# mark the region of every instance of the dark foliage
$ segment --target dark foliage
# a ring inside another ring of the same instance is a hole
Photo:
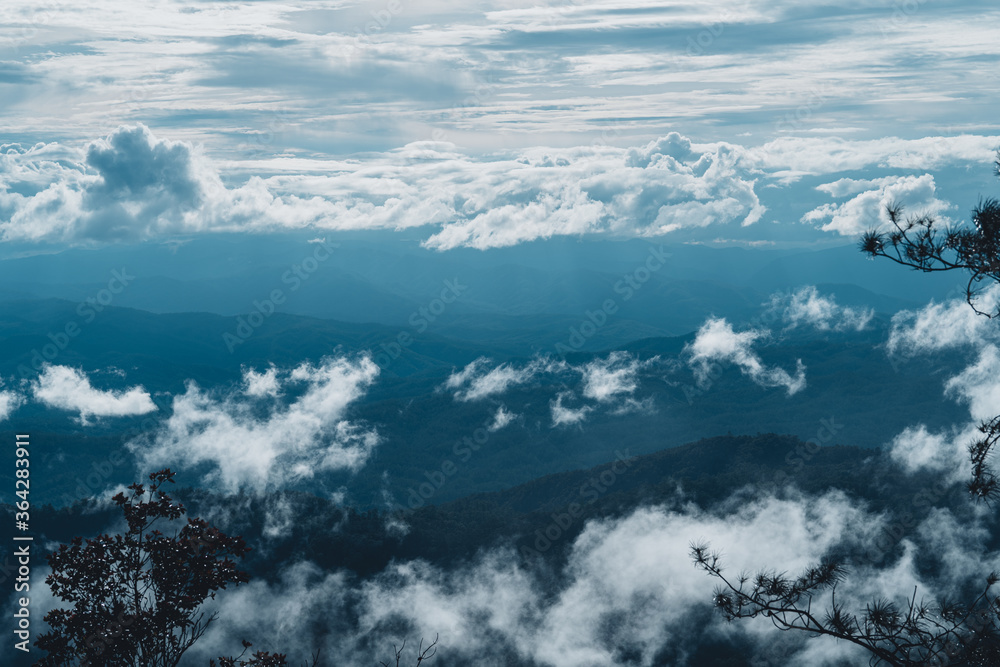
[[[937,220],[927,215],[904,217],[902,205],[892,204],[886,210],[893,228],[888,231],[870,230],[860,240],[860,250],[872,257],[886,257],[898,263],[925,272],[964,270],[970,274],[966,289],[967,302],[979,313],[991,318],[1000,315],[1000,304],[979,304],[978,299],[984,288],[1000,281],[1000,200],[989,198],[979,201],[972,213],[972,225],[943,228]],[[995,167],[1000,175],[1000,152]]]
[[[1000,663],[1000,598],[992,591],[999,577],[993,572],[987,577],[984,590],[970,603],[962,604],[945,601],[931,603],[917,602],[915,590],[904,609],[885,599],[872,600],[859,614],[849,612],[836,598],[836,586],[846,575],[846,570],[837,562],[825,561],[794,578],[784,573],[762,571],[752,576],[742,573],[732,580],[724,574],[719,554],[709,550],[708,544],[694,544],[690,550],[696,566],[722,582],[713,595],[714,604],[727,620],[766,617],[779,629],[804,631],[816,635],[830,636],[863,647],[871,656],[869,664],[908,667],[939,665],[996,667]],[[829,602],[821,606],[817,600],[830,590]]]
[[[160,488],[166,483],[173,483],[174,474],[168,469],[150,474],[150,485],[132,484],[129,495],[120,492],[113,500],[124,516],[128,531],[118,535],[102,535],[85,541],[78,537],[47,556],[52,573],[45,579],[53,594],[71,606],[50,611],[44,618],[50,627],[35,643],[49,654],[36,664],[43,666],[78,664],[154,667],[177,665],[186,651],[204,634],[215,617],[202,610],[203,603],[221,589],[248,581],[248,575],[237,568],[233,558],[243,558],[248,549],[241,537],[231,537],[199,519],[191,518],[170,537],[159,530],[179,520],[187,511]]]

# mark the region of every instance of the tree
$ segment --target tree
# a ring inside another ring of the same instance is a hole
[[[766,617],[781,630],[797,630],[847,641],[868,650],[871,665],[965,665],[1000,666],[1000,597],[993,591],[1000,575],[990,572],[977,596],[967,603],[918,602],[916,590],[903,608],[887,600],[873,600],[858,614],[849,613],[836,598],[836,587],[847,571],[837,562],[824,562],[795,577],[769,570],[730,579],[724,573],[719,553],[710,551],[708,544],[692,544],[691,556],[696,566],[721,582],[713,595],[714,604],[727,620]],[[860,250],[872,258],[883,257],[923,272],[967,271],[966,300],[975,312],[988,318],[1000,317],[1000,300],[991,304],[982,301],[986,289],[1000,284],[1000,201],[991,198],[980,201],[972,212],[972,226],[943,227],[932,216],[904,216],[902,206],[893,203],[886,208],[891,229],[867,231],[860,240]],[[1000,415],[979,424],[980,437],[968,447],[973,473],[967,489],[975,499],[988,503],[1000,497],[1000,484],[990,462],[994,450],[1000,440]],[[829,591],[829,602],[821,610],[813,604]],[[1000,150],[994,168],[1000,176]]]
[[[185,508],[160,488],[166,483],[174,483],[175,472],[167,469],[149,474],[149,487],[137,483],[128,487],[130,494],[118,493],[112,500],[124,515],[127,532],[113,536],[106,534],[87,540],[77,537],[48,555],[51,572],[45,580],[53,594],[72,607],[55,609],[44,616],[51,630],[39,637],[35,644],[49,654],[37,662],[36,667],[176,667],[186,652],[207,630],[218,615],[205,612],[202,605],[221,589],[248,582],[250,575],[238,569],[233,558],[243,558],[250,550],[240,536],[231,537],[199,518],[191,518],[170,537],[157,528],[168,528],[186,514]],[[260,651],[247,655],[253,644],[243,639],[241,654],[208,661],[211,667],[287,667],[287,655]],[[417,666],[435,656],[437,637],[431,645],[418,648]],[[305,667],[319,667],[321,654],[317,650]],[[406,642],[399,649],[393,648],[397,667]]]
[[[130,494],[119,493],[112,500],[122,511],[127,527],[125,534],[103,535],[84,541],[78,537],[47,556],[51,571],[45,580],[54,595],[71,606],[50,611],[44,618],[51,630],[39,637],[35,644],[49,654],[35,664],[46,667],[68,665],[97,666],[174,667],[186,652],[206,631],[216,616],[201,609],[206,600],[214,598],[218,590],[249,581],[248,575],[237,568],[234,558],[242,558],[249,551],[242,538],[229,536],[200,519],[191,518],[170,537],[157,528],[167,528],[187,512],[160,488],[166,483],[174,483],[174,473],[167,469],[150,474],[148,488],[136,483],[128,487]]]
[[[836,587],[847,572],[838,562],[824,562],[793,578],[778,572],[760,572],[753,576],[741,574],[733,581],[724,574],[719,553],[710,551],[707,544],[695,544],[690,548],[695,565],[722,582],[713,593],[713,603],[727,621],[760,617],[768,618],[778,629],[803,631],[816,635],[833,637],[862,647],[871,654],[870,665],[889,665],[909,667],[976,665],[995,667],[1000,664],[1000,626],[998,622],[1000,598],[992,591],[1000,576],[993,572],[987,577],[984,589],[970,604],[917,602],[915,590],[904,609],[886,599],[873,600],[860,614],[849,613],[836,599]],[[831,591],[830,601],[825,609],[814,609],[814,603],[827,590]]]
[[[416,665],[419,667],[422,663],[429,660],[436,654],[437,650],[438,637],[435,635],[435,640],[425,648],[423,646],[423,638],[418,646]],[[402,656],[406,643],[404,639],[402,644],[398,649],[393,645],[393,662],[380,661],[380,664],[384,667],[400,667]]]

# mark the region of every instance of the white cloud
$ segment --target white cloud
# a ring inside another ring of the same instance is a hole
[[[298,392],[284,405],[266,404],[242,391],[218,398],[209,395],[193,383],[189,383],[185,393],[174,397],[171,415],[150,438],[129,443],[144,468],[166,465],[179,466],[210,465],[212,469],[205,481],[227,491],[248,487],[260,490],[311,477],[323,470],[356,470],[365,463],[379,441],[376,431],[344,419],[347,410],[375,380],[379,368],[369,359],[326,358],[317,366],[302,364],[284,374],[280,381],[280,390]]]
[[[15,391],[7,390],[0,390],[0,422],[5,421],[24,401],[24,397]]]
[[[481,155],[444,141],[415,141],[394,150],[368,153],[363,160],[291,156],[223,165],[210,159],[204,148],[189,141],[160,138],[144,125],[124,125],[106,137],[77,148],[58,144],[6,145],[0,163],[0,240],[93,243],[202,232],[263,232],[286,229],[341,230],[422,228],[425,246],[443,251],[457,247],[494,248],[558,236],[590,235],[648,237],[720,225],[747,227],[761,220],[767,209],[758,195],[759,181],[787,185],[789,174],[832,173],[846,169],[895,169],[894,154],[932,155],[917,141],[891,140],[830,145],[810,139],[782,139],[751,148],[723,142],[696,144],[674,132],[639,146],[615,147],[603,143],[566,147],[531,147]],[[821,223],[823,230],[849,235],[884,221],[884,204],[893,200],[939,215],[950,207],[936,197],[934,177],[927,174],[837,181],[818,188],[834,197],[857,193],[847,202],[828,204],[804,213],[803,221]],[[953,137],[933,144],[945,163],[988,160],[981,148],[996,138],[974,137],[975,150]],[[824,150],[853,157],[826,162]],[[801,154],[815,152],[806,165]],[[794,191],[776,195],[794,199]]]
[[[507,410],[505,406],[500,406],[497,410],[492,421],[487,430],[491,432],[499,431],[514,421],[519,416]]]
[[[79,413],[78,420],[83,424],[88,424],[91,417],[111,417],[140,415],[155,411],[157,408],[143,387],[137,386],[122,390],[101,390],[93,387],[89,379],[83,371],[65,366],[47,365],[37,379],[31,385],[34,398],[49,407]]]
[[[926,469],[941,472],[951,481],[967,479],[971,473],[968,446],[982,436],[977,428],[982,422],[995,416],[1000,402],[1000,349],[995,342],[998,336],[995,321],[976,313],[963,299],[955,299],[942,303],[932,302],[918,311],[903,311],[894,316],[886,348],[889,355],[911,356],[958,348],[978,349],[976,360],[944,382],[944,394],[967,405],[973,422],[946,432],[930,433],[923,424],[907,428],[890,443],[890,454],[908,470]],[[981,296],[993,304],[1000,295],[1000,287],[993,286]]]
[[[637,374],[640,369],[647,366],[656,360],[655,358],[644,362],[632,357],[625,352],[612,352],[604,359],[598,358],[582,367],[583,383],[583,396],[604,403],[614,400],[621,395],[634,393],[638,386]]]
[[[485,358],[479,358],[469,364],[461,371],[450,375],[444,384],[446,388],[454,390],[456,400],[463,401],[472,401],[481,400],[487,397],[504,393],[510,388],[529,381],[534,376],[536,368],[533,364],[521,369],[508,364],[501,364],[482,374],[481,370],[490,362]]]
[[[893,439],[889,445],[890,456],[908,472],[914,472],[924,470],[942,474],[947,481],[953,483],[966,480],[969,475],[969,466],[968,445],[978,433],[972,426],[946,432],[930,433],[924,424],[907,428]]]
[[[781,664],[832,665],[832,654],[842,655],[842,648],[830,641],[780,633],[767,623],[726,624],[710,607],[715,581],[693,566],[688,552],[690,542],[706,540],[725,551],[726,564],[735,572],[775,567],[794,574],[814,564],[841,544],[868,543],[885,526],[885,518],[869,513],[839,491],[816,497],[791,496],[730,503],[717,514],[690,507],[683,511],[647,506],[620,518],[590,522],[568,547],[566,567],[553,579],[522,566],[516,552],[501,548],[485,552],[468,564],[444,570],[421,561],[395,562],[383,573],[356,583],[344,573],[329,573],[305,562],[287,568],[276,583],[256,581],[219,598],[220,619],[195,651],[216,651],[226,640],[252,629],[259,645],[306,652],[307,648],[287,646],[289,632],[311,618],[327,618],[332,626],[346,621],[349,632],[322,633],[324,654],[341,656],[345,662],[364,662],[406,635],[409,644],[439,635],[440,654],[456,664],[499,665],[525,663],[562,667],[663,664],[664,654],[683,656],[702,642],[735,634],[763,650],[778,640],[787,651]],[[838,588],[838,599],[850,605],[875,593],[878,573],[865,572]],[[891,573],[898,579],[916,582],[909,560]],[[852,665],[862,655],[852,653]]]
[[[887,347],[888,353],[910,356],[929,352],[973,345],[978,346],[997,337],[997,327],[995,322],[975,312],[964,299],[952,299],[942,303],[932,302],[917,311],[902,311],[893,316]],[[993,286],[980,295],[982,307],[989,308],[1000,299],[1000,286]]]
[[[545,374],[551,382],[563,387],[550,402],[553,426],[579,425],[599,407],[614,415],[655,413],[652,397],[638,399],[631,395],[639,388],[639,372],[661,362],[658,356],[643,361],[626,352],[612,351],[605,357],[597,357],[585,364],[575,365],[549,358],[540,357],[519,366],[510,362],[491,367],[489,359],[479,358],[459,371],[453,372],[443,386],[454,391],[455,399],[461,401],[474,401],[502,395],[514,387],[526,384]],[[564,389],[579,380],[582,406],[568,407],[565,402],[577,399],[576,392]],[[515,417],[500,406],[494,424],[506,425]]]
[[[764,365],[759,357],[752,349],[753,343],[769,335],[765,331],[753,329],[737,333],[724,318],[709,318],[698,331],[695,340],[684,348],[688,357],[688,361],[700,386],[707,384],[714,363],[732,363],[738,366],[742,373],[750,377],[752,381],[763,387],[785,387],[789,396],[793,395],[806,387],[805,368],[799,359],[794,377],[782,368],[770,368]]]
[[[769,306],[774,311],[780,311],[783,319],[789,329],[794,329],[801,325],[808,325],[820,330],[834,330],[838,331],[850,329],[860,331],[866,327],[874,315],[874,309],[857,309],[839,305],[833,296],[821,296],[815,286],[804,286],[789,294],[778,294],[772,295]]]
[[[348,229],[408,228],[432,225],[437,228],[424,243],[429,247],[444,250],[460,246],[491,248],[560,235],[601,234],[644,236],[664,234],[683,228],[732,223],[747,225],[759,220],[764,210],[754,191],[755,177],[741,164],[741,152],[723,144],[682,163],[668,154],[687,139],[674,134],[636,150],[594,146],[565,149],[530,149],[482,160],[458,152],[449,143],[423,142],[378,156],[366,164],[333,160],[316,175],[253,177],[235,188],[224,185],[218,168],[192,143],[160,139],[144,126],[124,126],[57,163],[51,147],[11,148],[0,166],[11,175],[36,171],[48,175],[49,182],[27,194],[0,188],[0,210],[9,213],[0,225],[0,239],[73,242],[142,239],[159,235],[211,231],[261,231],[285,228]],[[418,148],[423,160],[412,159]]]
[[[575,398],[573,392],[560,392],[550,403],[552,423],[553,427],[581,424],[586,419],[588,414],[594,410],[593,406],[585,405],[578,408],[570,408],[563,405],[563,401]]]
[[[510,363],[504,363],[487,370],[490,360],[484,357],[480,357],[469,364],[460,371],[454,372],[447,378],[444,387],[454,391],[455,399],[459,401],[476,401],[506,393],[511,388],[527,383],[541,373],[550,373],[565,369],[566,365],[562,363],[540,358],[518,367]]]
[[[955,395],[968,404],[972,418],[978,420],[985,420],[996,415],[1000,406],[1000,349],[995,345],[989,344],[981,350],[976,362],[948,380],[945,385],[946,394]]]
[[[921,176],[905,176],[880,180],[878,189],[864,191],[843,204],[826,204],[802,215],[802,222],[822,223],[821,230],[837,232],[842,235],[854,236],[873,228],[883,228],[890,225],[886,209],[888,205],[905,204],[905,210],[908,214],[933,216],[944,224],[951,221],[942,214],[953,207],[946,202],[937,198],[934,177],[928,173]],[[837,190],[827,190],[832,193]]]
[[[277,397],[280,392],[280,385],[278,377],[278,371],[276,367],[272,365],[263,373],[258,372],[251,368],[244,370],[243,379],[246,395],[252,397]]]
[[[50,181],[32,195],[0,189],[0,210],[8,211],[7,220],[0,224],[0,239],[8,241],[53,241],[74,242],[139,240],[156,236],[214,230],[237,230],[298,227],[315,222],[333,210],[328,202],[317,199],[302,200],[293,195],[275,196],[261,179],[255,176],[237,188],[226,188],[215,165],[197,148],[188,142],[160,139],[142,125],[120,127],[106,138],[95,141],[76,153],[74,162],[53,163],[45,147],[10,148],[4,166],[14,171],[35,169],[50,176]]]

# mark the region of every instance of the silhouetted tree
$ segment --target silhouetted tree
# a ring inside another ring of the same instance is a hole
[[[977,313],[989,318],[1000,317],[1000,298],[991,304],[980,300],[985,289],[1000,284],[1000,201],[994,198],[981,199],[972,212],[972,226],[943,227],[933,217],[925,215],[904,217],[902,207],[894,203],[886,208],[892,228],[888,231],[870,230],[860,239],[860,249],[871,257],[886,257],[898,263],[924,272],[965,271],[970,275],[965,289],[967,302]],[[1000,415],[979,424],[982,435],[969,449],[972,465],[972,478],[967,486],[974,497],[988,501],[1000,498],[1000,483],[988,460],[1000,439]],[[1000,177],[1000,150],[998,152],[994,170]]]
[[[186,651],[203,635],[216,616],[205,612],[201,606],[219,590],[248,581],[248,575],[237,568],[233,558],[242,558],[249,551],[242,538],[229,536],[200,519],[191,518],[170,537],[157,528],[167,529],[187,512],[160,488],[174,481],[174,473],[167,469],[150,474],[148,488],[138,483],[128,487],[130,494],[120,493],[112,499],[122,512],[128,528],[124,534],[99,536],[85,541],[78,537],[47,556],[51,571],[45,580],[56,597],[69,604],[69,608],[54,609],[44,616],[51,630],[39,637],[35,644],[49,654],[35,664],[43,666],[81,665],[99,666],[171,667],[177,665]]]
[[[740,574],[733,580],[724,573],[719,554],[709,550],[708,544],[696,544],[691,546],[691,554],[696,566],[721,581],[713,596],[714,605],[728,621],[760,617],[768,618],[778,629],[803,631],[816,635],[830,636],[862,647],[871,654],[870,665],[891,665],[903,667],[952,666],[972,666],[995,667],[1000,665],[1000,626],[998,622],[1000,599],[992,590],[1000,577],[995,573],[988,575],[982,592],[969,604],[917,602],[915,590],[904,608],[886,599],[873,600],[858,614],[850,613],[836,598],[836,587],[847,571],[835,562],[824,562],[793,578],[778,572],[760,572],[754,575]],[[821,608],[818,600],[830,590],[830,602]]]
[[[871,601],[861,613],[850,613],[836,598],[836,588],[847,572],[838,562],[823,562],[795,578],[771,570],[729,578],[724,572],[718,553],[710,551],[708,544],[693,544],[690,552],[695,565],[721,582],[714,594],[714,604],[727,620],[766,617],[778,628],[834,637],[868,650],[871,665],[925,666],[934,665],[1000,667],[1000,597],[993,591],[1000,575],[990,572],[979,595],[968,604],[917,601],[916,590],[903,608],[885,599]],[[990,318],[1000,316],[1000,301],[986,305],[980,300],[986,288],[1000,283],[1000,200],[982,199],[972,212],[972,226],[943,227],[928,215],[904,217],[901,205],[895,204],[886,207],[891,229],[867,231],[860,240],[860,250],[872,257],[883,257],[924,272],[967,271],[966,300],[975,312]],[[989,460],[1000,439],[1000,415],[978,425],[982,436],[969,446],[973,477],[967,486],[974,498],[988,502],[1000,496],[1000,486]],[[1000,151],[995,170],[1000,176]],[[826,605],[820,605],[820,598],[829,599]]]
[[[425,648],[423,646],[423,638],[418,646],[416,665],[419,667],[422,663],[431,659],[436,654],[438,639],[435,635],[435,640]],[[393,662],[379,661],[383,667],[400,667],[403,652],[405,648],[405,639],[402,644],[398,649],[393,644]]]

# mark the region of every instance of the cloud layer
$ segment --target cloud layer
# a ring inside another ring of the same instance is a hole
[[[307,562],[291,565],[273,585],[259,580],[219,598],[220,620],[195,650],[209,652],[252,629],[259,641],[269,646],[286,647],[291,628],[313,627],[307,620],[321,618],[342,631],[312,635],[316,647],[359,663],[372,660],[406,636],[409,644],[439,635],[439,659],[444,664],[534,664],[558,667],[617,665],[691,664],[695,648],[736,638],[758,662],[799,667],[862,663],[867,657],[846,643],[808,637],[805,633],[779,633],[765,620],[728,624],[710,608],[714,581],[693,567],[687,550],[692,541],[707,541],[725,551],[725,563],[731,573],[775,567],[794,574],[833,553],[852,555],[850,576],[837,588],[837,600],[849,609],[861,609],[873,598],[885,597],[903,604],[916,586],[926,599],[950,593],[989,570],[999,559],[986,549],[982,522],[960,520],[947,510],[934,510],[898,545],[903,556],[883,562],[884,538],[896,527],[838,491],[812,497],[787,490],[785,497],[733,498],[712,512],[681,505],[644,507],[620,517],[591,522],[567,548],[566,564],[555,577],[527,566],[511,549],[499,548],[484,552],[471,562],[446,571],[420,561],[396,562],[374,578],[358,581],[341,572],[324,572]],[[917,556],[940,566],[934,580],[918,574]],[[828,595],[812,601],[815,609],[829,602]]]
[[[764,140],[791,135],[885,135],[904,130],[923,136],[938,131],[960,103],[963,117],[949,132],[994,130],[992,101],[996,82],[995,6],[980,2],[948,3],[816,2],[805,13],[798,3],[745,0],[659,5],[638,0],[571,3],[555,0],[523,5],[497,2],[468,5],[310,1],[308,7],[265,1],[235,5],[217,0],[183,0],[122,15],[110,0],[95,0],[85,8],[12,0],[4,3],[0,46],[5,54],[0,82],[5,125],[14,136],[35,135],[54,128],[78,137],[99,135],[121,122],[158,121],[235,157],[279,155],[294,159],[318,150],[373,151],[431,138],[487,148],[574,142],[584,144],[621,134],[641,145],[664,127],[682,127],[692,135],[745,133]]]
[[[240,171],[236,178],[191,142],[160,137],[142,124],[119,127],[108,136],[75,148],[58,144],[6,145],[0,153],[0,241],[87,244],[137,240],[203,232],[262,232],[291,229],[340,230],[420,229],[427,247],[444,251],[458,247],[497,248],[557,236],[603,235],[620,237],[689,236],[707,228],[728,227],[728,235],[748,235],[769,209],[763,198],[799,200],[802,193],[786,190],[803,174],[832,174],[839,168],[824,163],[823,146],[809,164],[796,151],[806,147],[782,141],[752,148],[723,142],[696,145],[676,131],[640,146],[621,148],[600,144],[560,148],[529,148],[481,156],[442,141],[420,141],[359,160],[326,158],[269,164],[252,175]],[[853,234],[884,221],[884,205],[892,199],[938,215],[952,207],[935,196],[935,177],[925,174],[864,181],[841,179],[820,187],[836,197],[861,192],[848,201],[798,212],[795,216],[830,233]],[[886,143],[856,145],[859,166],[878,166],[886,155],[875,152],[899,147]],[[947,165],[967,158],[958,140],[944,144]],[[981,137],[974,156],[985,163],[992,155],[987,145],[1000,138]],[[790,237],[808,230],[798,224],[780,231]]]

